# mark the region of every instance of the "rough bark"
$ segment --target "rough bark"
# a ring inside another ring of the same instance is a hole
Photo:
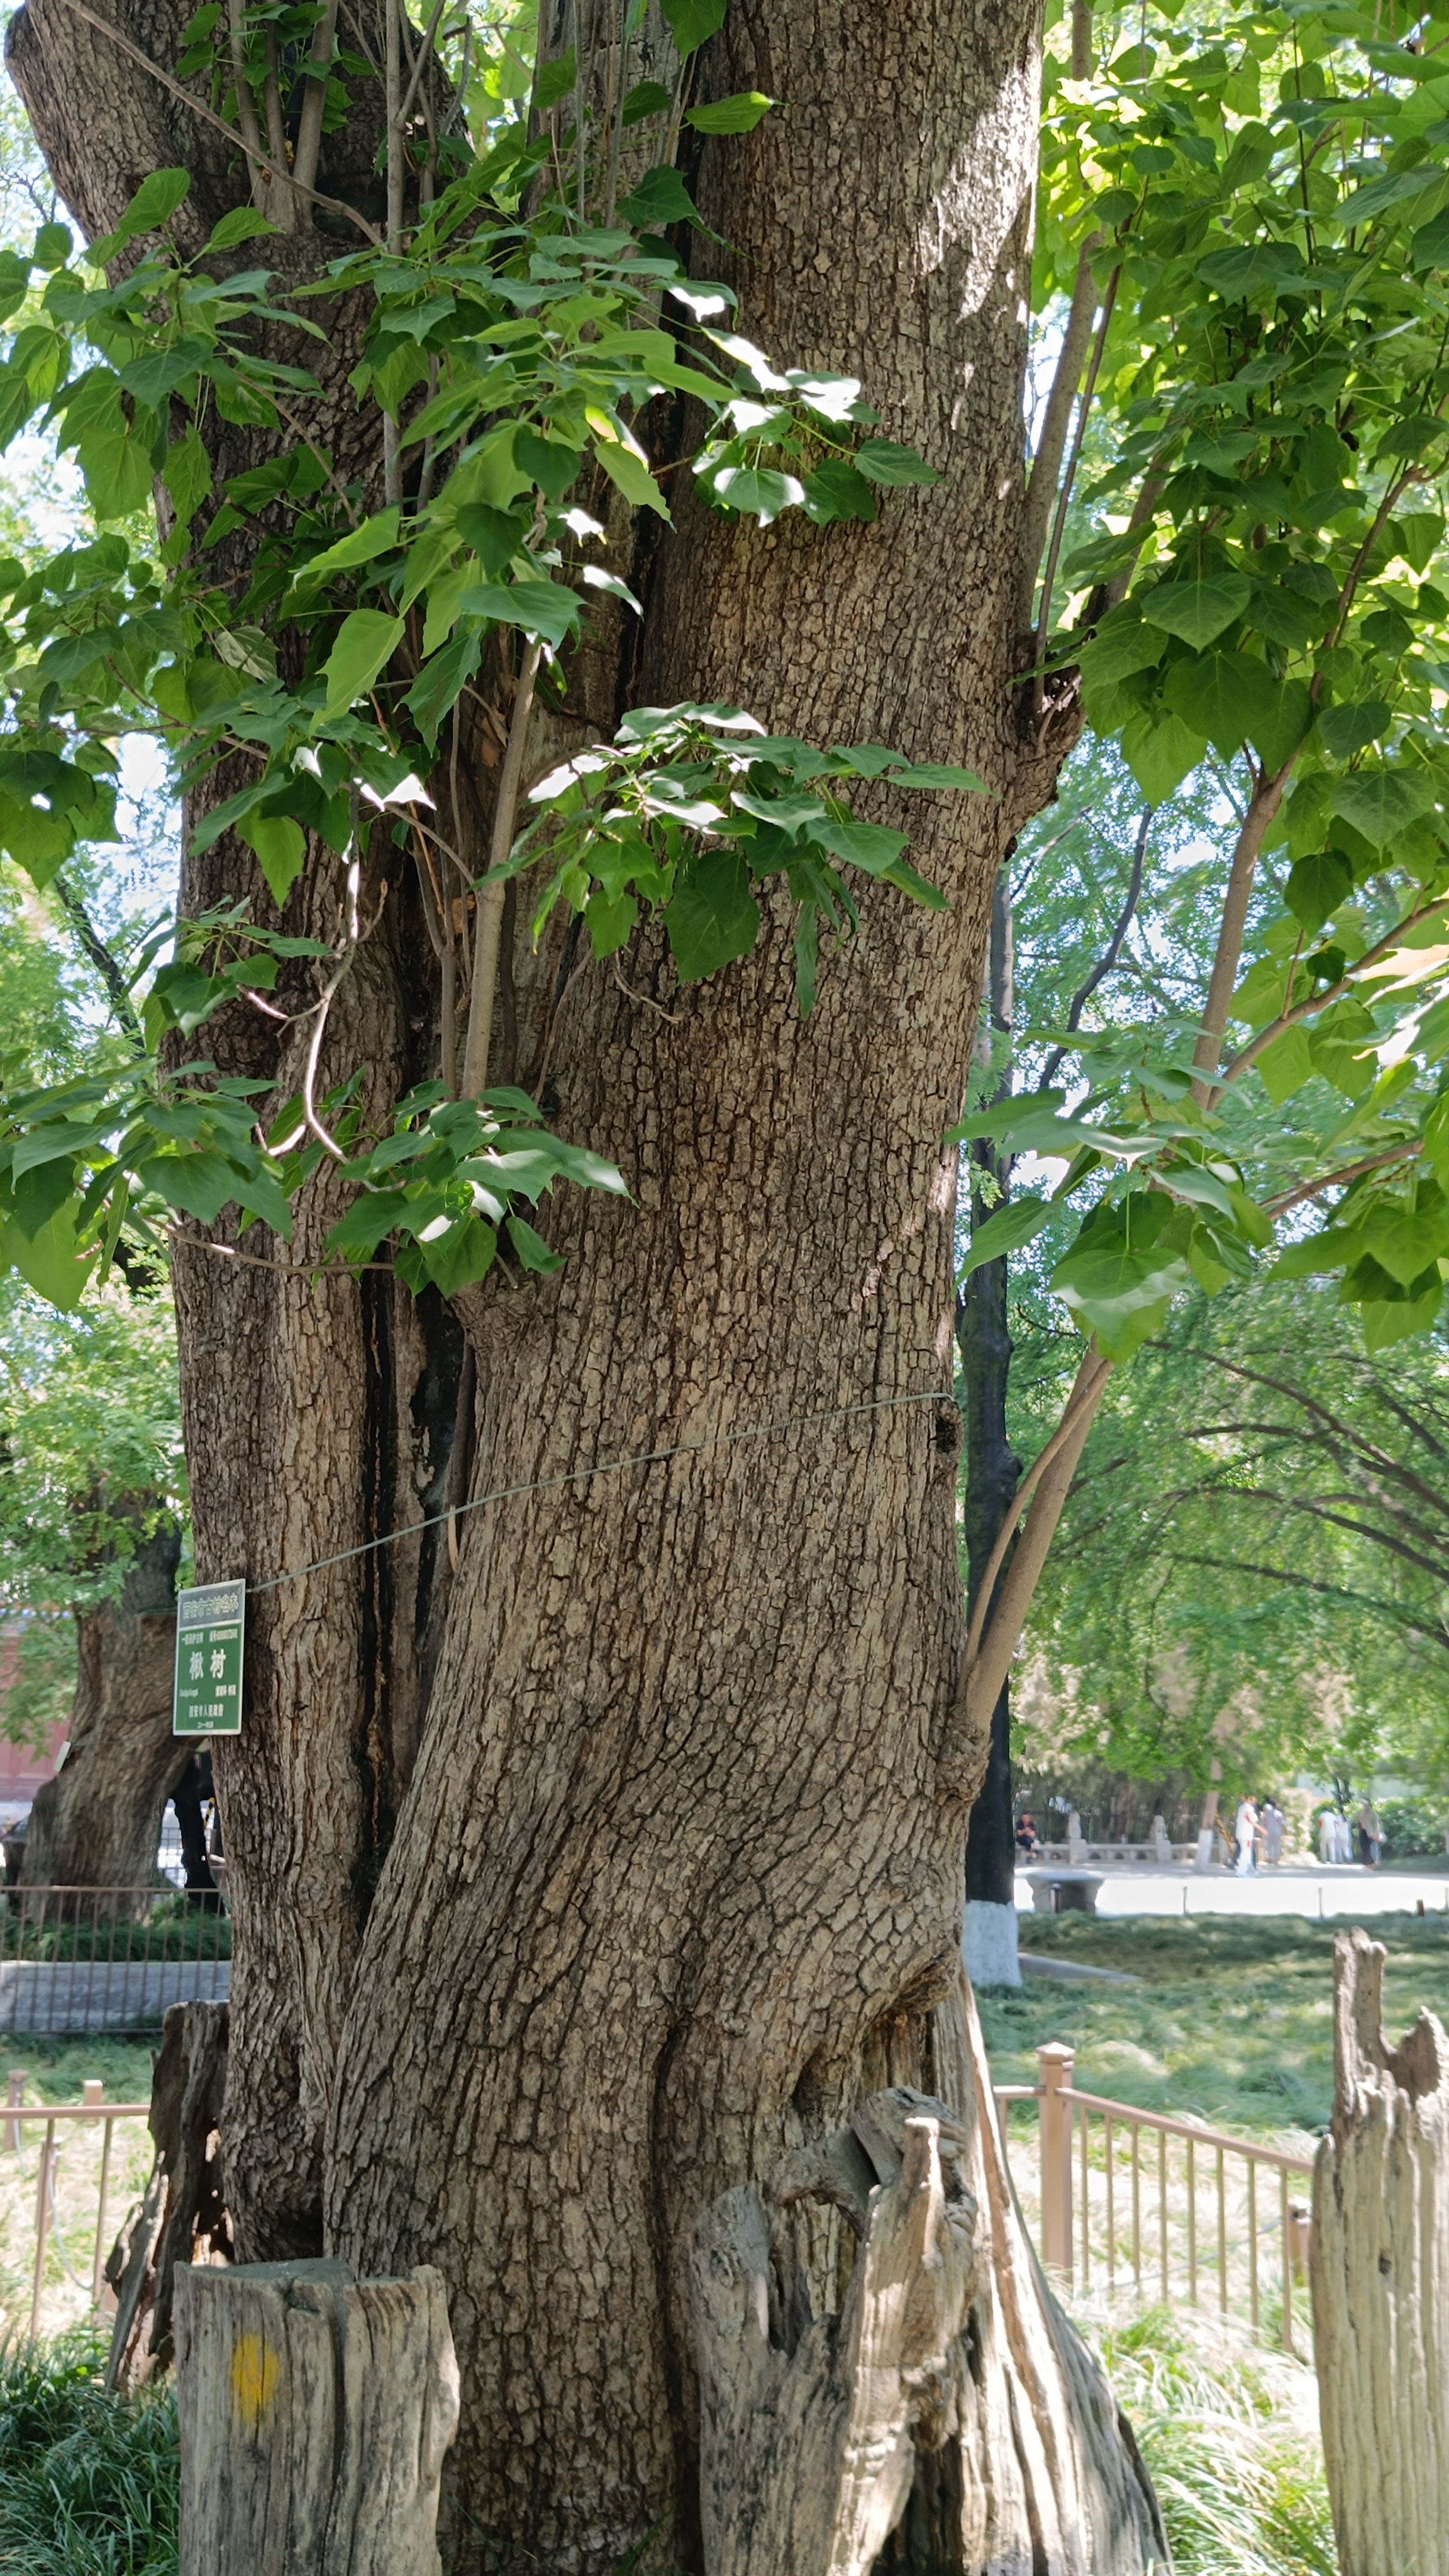
[[[1449,2042],[1439,2020],[1426,2010],[1396,2048],[1382,2032],[1383,1947],[1357,1928],[1335,1938],[1335,2096],[1331,2124],[1316,2157],[1310,2262],[1314,2336],[1324,2450],[1342,2576],[1442,2576],[1449,2567]]]
[[[610,727],[625,703],[725,697],[820,742],[870,740],[975,768],[993,794],[903,804],[916,862],[950,897],[942,917],[872,888],[860,938],[823,966],[817,1010],[799,1020],[781,908],[750,959],[681,993],[658,935],[641,929],[613,972],[567,944],[505,954],[495,1063],[537,1089],[561,1130],[621,1163],[633,1204],[560,1197],[549,1212],[561,1275],[415,1308],[386,1279],[321,1285],[185,1252],[175,1270],[200,1576],[264,1578],[415,1523],[446,1493],[465,1330],[475,1359],[473,1496],[506,1482],[540,1489],[460,1520],[457,1575],[419,1538],[252,1598],[247,1727],[217,1758],[236,1924],[226,2186],[247,2258],[332,2250],[366,2274],[435,2264],[447,2280],[464,2384],[449,2546],[593,2576],[665,2519],[682,2564],[698,2565],[697,2422],[687,2258],[700,2209],[820,2137],[927,2045],[923,2015],[957,1978],[962,1843],[988,1731],[960,1727],[955,1408],[949,1400],[954,1160],[939,1140],[958,1111],[994,880],[1007,833],[1049,793],[1072,711],[1023,736],[1010,690],[1021,491],[1020,400],[1037,102],[1036,9],[738,0],[700,75],[708,94],[756,88],[790,103],[748,137],[702,143],[695,182],[758,341],[785,363],[850,371],[942,475],[935,489],[889,494],[873,527],[723,524],[673,483],[676,531],[640,530],[629,576],[648,607],[643,644],[580,657],[564,722]],[[399,880],[332,1014],[324,1079],[363,1061],[378,1105],[435,1063],[436,1000],[419,912]],[[59,0],[29,0],[10,51],[54,168],[93,230],[120,211],[111,142],[91,148],[96,69]],[[988,2486],[1028,2368],[1055,2462],[1071,2459],[1078,2367],[1033,2306],[1019,2365],[1002,2321],[983,2364],[977,2444]],[[482,737],[464,732],[452,829],[482,864],[489,808]],[[356,316],[335,313],[320,434],[346,449]],[[294,1087],[270,1035],[238,1021],[217,1031],[217,1061]],[[224,840],[184,877],[188,909],[256,883]],[[804,2273],[829,2306],[840,2220],[802,2222]],[[723,1444],[651,1467],[560,1484],[579,1467],[697,1440]],[[1050,2529],[1096,2531],[1094,2502],[1052,2471]],[[323,1186],[303,1208],[290,1259],[309,1266],[335,1211]],[[150,162],[183,157],[109,63]],[[323,880],[289,907],[288,928],[332,927]],[[1103,2532],[1059,2564],[1135,2569]]]
[[[58,1773],[38,1791],[32,1806],[20,1876],[21,1885],[144,1889],[154,1882],[161,1824],[169,1795],[190,1759],[190,1748],[172,1737],[175,1578],[180,1554],[180,1530],[168,1522],[137,1547],[118,1598],[77,1613],[78,1671],[66,1759]]]
[[[162,2047],[154,2062],[149,2127],[157,2154],[140,2209],[127,2221],[108,2260],[105,2277],[118,2298],[107,2370],[107,2387],[138,2384],[172,2362],[172,2286],[179,2265],[229,2263],[234,2241],[222,2183],[219,2133],[227,2065],[228,2005],[197,2002],[171,2006],[164,2019]]]
[[[458,2420],[458,2377],[443,2281],[425,2267],[406,2280],[356,2282],[344,2264],[318,2261],[286,2265],[180,2270],[175,2286],[181,2476],[179,2576],[441,2576],[436,2531],[441,2466]]]

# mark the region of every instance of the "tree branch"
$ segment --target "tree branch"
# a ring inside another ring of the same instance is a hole
[[[1077,1031],[1085,1004],[1116,963],[1139,900],[1148,836],[1155,809],[1148,805],[1143,811],[1133,855],[1129,885],[1124,905],[1106,950],[1073,999],[1067,1018],[1068,1032]],[[1039,1091],[1047,1090],[1068,1049],[1063,1044],[1054,1050],[1037,1085]]]
[[[144,1036],[131,999],[128,985],[122,967],[93,927],[82,899],[59,872],[53,880],[54,888],[82,946],[106,987],[118,1024],[135,1054],[144,1057],[147,1052]]]
[[[1074,284],[1060,350],[1042,420],[1041,431],[1028,482],[1022,524],[1018,602],[1018,629],[1023,636],[1032,632],[1036,580],[1045,548],[1071,419],[1089,343],[1098,293],[1091,268],[1091,255],[1103,241],[1100,229],[1092,231],[1080,247]]]

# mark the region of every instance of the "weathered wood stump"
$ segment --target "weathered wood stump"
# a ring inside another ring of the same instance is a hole
[[[1396,2049],[1381,2032],[1384,1948],[1357,1929],[1335,1940],[1335,2095],[1331,2124],[1316,2157],[1310,2265],[1314,2334],[1325,2457],[1342,2576],[1449,2576],[1449,2047],[1442,2024],[1427,2010]]]
[[[706,2576],[866,2576],[899,2566],[915,2576],[1146,2576],[1171,2564],[1152,2487],[1098,2367],[1049,2292],[1011,2195],[973,2002],[964,1977],[934,2018],[935,2074],[952,2105],[897,2085],[866,2100],[847,2127],[790,2157],[762,2189],[743,2185],[712,2204],[696,2229],[691,2280],[701,2393],[701,2510]],[[791,2212],[804,2200],[824,2201],[842,2212],[860,2241],[840,2316],[812,2317],[792,2245]]]
[[[442,2277],[424,2266],[405,2279],[358,2282],[343,2263],[319,2260],[269,2265],[177,2269],[174,2306],[181,2458],[179,2576],[441,2576],[436,2531],[442,2463],[459,2421],[459,2384]]]
[[[172,2286],[178,2264],[229,2263],[233,2242],[222,2182],[219,2126],[227,2065],[229,2012],[227,2004],[193,2002],[171,2006],[164,2017],[162,2048],[153,2062],[152,2098],[148,2124],[156,2148],[155,2161],[143,2201],[121,2230],[104,2273],[118,2300],[106,2377],[107,2388],[136,2386],[172,2362]]]

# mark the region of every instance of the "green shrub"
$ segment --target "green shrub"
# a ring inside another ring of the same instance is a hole
[[[1445,1855],[1445,1833],[1442,1819],[1416,1800],[1384,1801],[1378,1810],[1384,1830],[1383,1857],[1390,1860],[1432,1855],[1441,1858]]]
[[[1157,2308],[1094,2336],[1119,2402],[1131,2422],[1160,2499],[1177,2576],[1338,2576],[1338,2563],[1314,2412],[1312,2375],[1301,2364],[1269,2357],[1224,2328]]]
[[[82,2332],[46,2346],[12,2345],[0,2350],[0,2570],[9,2576],[176,2576],[178,2458],[175,2412],[170,2392],[113,2398],[103,2391],[104,2341]]]

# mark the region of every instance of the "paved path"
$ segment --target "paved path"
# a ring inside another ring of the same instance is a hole
[[[1242,1877],[1218,1867],[1202,1874],[1185,1865],[1155,1867],[1143,1864],[1092,1864],[1103,1875],[1096,1908],[1099,1917],[1174,1916],[1203,1914],[1294,1915],[1315,1920],[1367,1921],[1382,1913],[1416,1913],[1421,1899],[1426,1913],[1449,1913],[1449,1859],[1418,1872],[1369,1870],[1356,1865],[1293,1864]],[[1031,1911],[1032,1891],[1025,1877],[1017,1873],[1016,1902],[1020,1911]]]

